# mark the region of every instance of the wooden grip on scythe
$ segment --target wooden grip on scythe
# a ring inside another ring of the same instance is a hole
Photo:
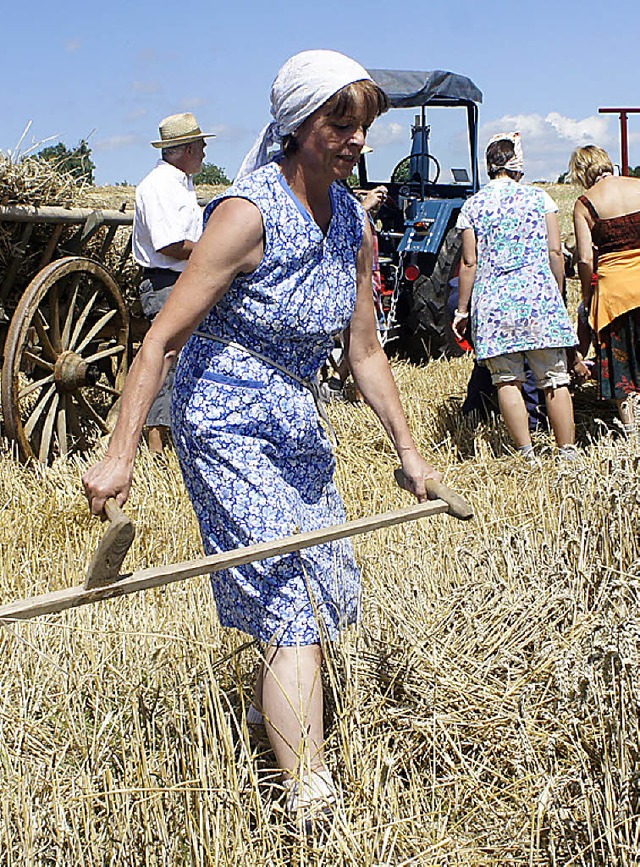
[[[454,491],[443,484],[432,479],[427,479],[425,483],[427,494],[429,500],[443,500],[447,505],[449,514],[461,520],[470,520],[473,516],[473,510],[466,500]],[[409,490],[408,482],[402,469],[399,468],[394,471],[394,476],[398,485],[405,490]]]
[[[118,505],[115,499],[109,497],[105,504],[104,511],[110,523],[92,558],[85,578],[84,589],[102,587],[117,580],[120,568],[131,545],[135,534],[134,524]]]
[[[93,556],[86,574],[84,589],[103,587],[117,580],[121,566],[134,538],[135,530],[133,523],[118,505],[115,499],[111,498],[106,501],[104,510],[110,524]],[[473,516],[473,511],[467,502],[458,494],[443,484],[431,479],[426,479],[426,487],[429,500],[440,500],[448,505],[447,512],[461,520],[470,520]],[[402,469],[398,468],[394,473],[396,481],[402,489],[408,489],[407,481]]]

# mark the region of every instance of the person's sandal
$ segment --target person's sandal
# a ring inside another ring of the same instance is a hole
[[[331,828],[337,797],[331,773],[326,769],[316,771],[312,771],[301,779],[289,779],[284,781],[286,796],[285,808],[288,818],[288,824],[294,832],[309,837],[325,837]]]

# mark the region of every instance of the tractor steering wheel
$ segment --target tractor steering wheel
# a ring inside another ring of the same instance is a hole
[[[390,179],[391,183],[403,183],[410,182],[409,171],[411,157],[407,156],[398,163],[392,171]],[[438,181],[441,171],[441,167],[439,161],[432,154],[428,154],[428,160],[434,163],[435,167],[435,174],[433,178],[426,178],[424,183],[434,184]]]

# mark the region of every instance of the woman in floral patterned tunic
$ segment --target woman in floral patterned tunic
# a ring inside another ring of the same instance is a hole
[[[575,459],[573,408],[571,400],[565,348],[575,346],[577,339],[561,296],[564,269],[556,204],[543,190],[519,184],[523,174],[523,157],[519,133],[495,135],[486,150],[489,184],[463,204],[457,225],[462,231],[463,250],[459,282],[459,300],[453,323],[454,330],[460,337],[469,317],[469,303],[471,299],[471,326],[476,356],[490,371],[498,392],[499,406],[510,433],[523,457],[532,463],[535,459],[522,391],[525,356],[545,397],[549,419],[562,457]]]
[[[425,479],[441,477],[417,452],[403,413],[388,363],[377,337],[371,287],[372,236],[363,208],[341,184],[357,163],[369,125],[386,106],[386,98],[359,64],[333,51],[309,51],[293,57],[280,71],[272,89],[273,124],[266,128],[242,166],[235,185],[207,208],[205,230],[173,292],[149,331],[131,369],[123,395],[121,413],[105,458],[83,477],[93,513],[100,514],[109,495],[124,503],[131,484],[134,456],[147,409],[176,354],[181,351],[173,394],[173,433],[184,476],[199,521],[207,554],[337,523],[345,516],[333,479],[334,460],[328,437],[318,418],[310,384],[331,349],[335,335],[346,328],[346,352],[356,384],[381,421],[395,447],[414,495],[425,500]],[[255,696],[288,791],[287,805],[294,812],[333,800],[333,787],[323,754],[320,635],[331,637],[358,617],[360,583],[350,543],[337,542],[215,574],[211,581],[222,623],[248,632],[264,643],[264,661]],[[276,161],[268,161],[267,145],[274,140],[282,146]]]

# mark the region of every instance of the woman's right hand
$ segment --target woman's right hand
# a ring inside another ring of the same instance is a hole
[[[113,497],[121,508],[124,504],[128,497],[132,481],[133,468],[129,461],[107,455],[104,459],[91,467],[83,474],[82,481],[89,504],[91,514],[102,516],[106,500]]]
[[[403,479],[402,486],[416,497],[419,502],[424,502],[428,499],[425,482],[428,478],[441,483],[443,475],[431,465],[415,450],[407,450],[401,453],[402,475]]]
[[[375,216],[375,215],[382,205],[386,200],[388,193],[388,189],[384,185],[380,185],[371,190],[358,192],[362,193],[361,202],[365,210]]]

